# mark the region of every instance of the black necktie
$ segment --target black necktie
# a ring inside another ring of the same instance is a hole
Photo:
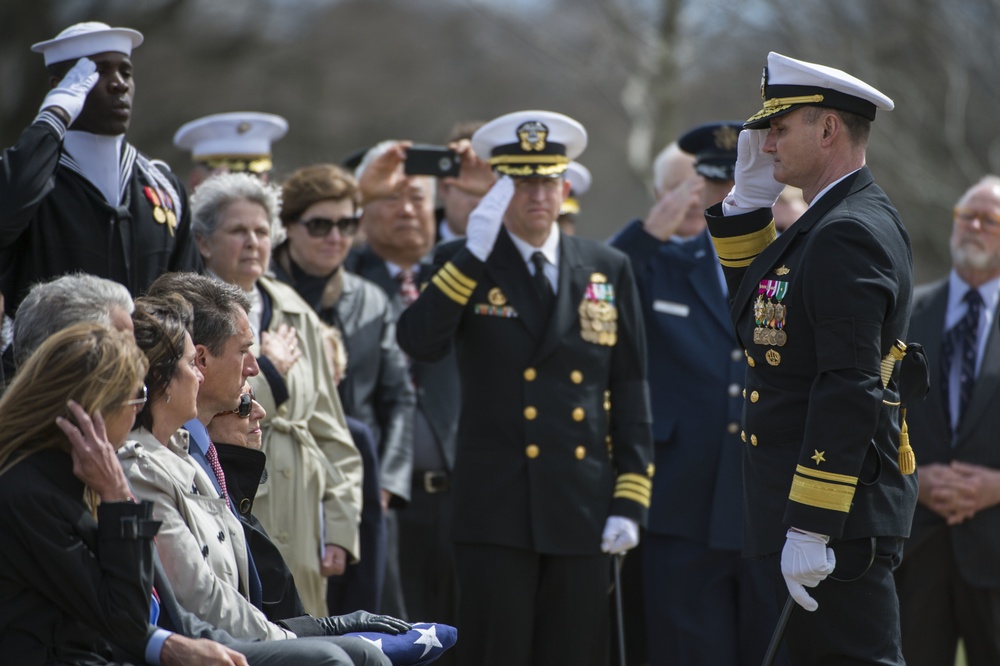
[[[542,252],[538,251],[532,254],[531,259],[534,266],[534,271],[533,280],[536,290],[543,305],[546,309],[550,306],[554,298],[552,286],[545,274],[546,258]]]
[[[966,313],[953,328],[946,332],[942,345],[942,374],[944,403],[950,416],[950,387],[951,370],[955,362],[959,363],[958,400],[958,418],[954,420],[956,424],[955,431],[957,432],[969,402],[976,378],[975,370],[978,345],[978,333],[980,312],[983,304],[982,297],[976,289],[969,289],[962,299],[967,305]],[[955,360],[956,352],[961,355]]]

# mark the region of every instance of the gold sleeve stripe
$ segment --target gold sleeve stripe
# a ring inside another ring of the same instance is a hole
[[[651,489],[652,485],[650,478],[644,475],[632,473],[624,473],[617,477],[617,485],[620,486],[628,484],[633,484],[645,489]]]
[[[463,274],[453,263],[447,262],[441,270],[447,273],[455,282],[465,287],[470,293],[475,287],[477,283]]]
[[[828,472],[797,465],[796,472],[803,475],[819,479],[847,484],[856,486],[858,481],[858,477],[856,477]]]
[[[796,475],[793,479],[789,499],[798,503],[819,508],[846,513],[850,511],[852,501],[855,490],[853,486],[825,482]]]
[[[627,483],[618,483],[615,488],[615,492],[626,492],[633,493],[644,496],[648,498],[651,496],[651,489],[641,487],[637,484]]]
[[[726,266],[739,267],[747,265],[777,237],[773,220],[761,230],[752,233],[733,237],[712,237],[714,246],[722,264]]]
[[[648,509],[650,505],[650,498],[648,494],[641,494],[622,489],[623,490],[616,490],[613,496],[615,498],[627,499],[635,502]]]
[[[457,282],[454,278],[444,270],[441,270],[435,277],[439,277],[444,284],[448,285],[451,290],[467,299],[472,295],[472,289],[469,288]]]
[[[440,272],[434,276],[431,281],[440,291],[450,299],[462,306],[466,305],[469,299],[469,295],[460,294],[453,290],[451,286],[443,279]]]

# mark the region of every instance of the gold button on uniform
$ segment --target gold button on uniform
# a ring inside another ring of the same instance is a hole
[[[751,435],[751,443],[753,446],[757,446],[758,442],[756,435]]]
[[[583,460],[586,454],[586,450],[584,446],[577,446],[574,453],[576,458],[579,460]]]
[[[577,407],[572,411],[572,416],[573,420],[579,422],[584,420],[586,416],[585,410],[581,407]]]
[[[740,436],[742,441],[745,442],[747,441],[746,435],[745,431],[741,431]]]
[[[526,420],[534,420],[537,416],[537,409],[533,406],[529,406],[524,409],[524,416]]]
[[[742,391],[742,395],[745,400],[746,397],[746,391],[745,387]]]
[[[759,393],[755,390],[750,394],[750,399],[752,403],[756,403],[759,399]]]
[[[527,458],[533,459],[538,456],[540,451],[538,446],[535,444],[531,444],[526,447],[525,451]]]
[[[748,364],[751,368],[755,367],[755,362],[753,358],[748,356],[747,359]]]
[[[578,370],[573,370],[570,374],[570,378],[573,384],[578,384],[582,383],[583,379],[583,374]]]
[[[732,422],[727,425],[727,430],[730,434],[734,434],[739,431],[739,424],[735,422]]]
[[[529,367],[523,371],[523,376],[525,380],[530,382],[535,380],[537,376],[537,371],[533,368]]]

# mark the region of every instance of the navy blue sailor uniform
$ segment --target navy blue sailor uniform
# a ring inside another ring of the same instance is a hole
[[[908,235],[890,202],[865,166],[842,179],[816,201],[792,227],[776,238],[770,209],[725,218],[719,204],[706,211],[709,227],[729,285],[732,315],[747,364],[743,417],[745,505],[745,556],[772,556],[775,568],[789,527],[829,535],[837,558],[837,570],[810,593],[820,603],[817,613],[793,613],[787,634],[791,641],[815,641],[817,635],[796,636],[796,623],[804,616],[837,613],[839,630],[850,626],[852,612],[858,623],[885,623],[888,632],[898,611],[870,608],[858,613],[864,591],[863,583],[839,583],[866,574],[873,558],[891,560],[872,585],[891,585],[891,568],[898,564],[901,538],[908,536],[917,494],[916,476],[901,473],[898,458],[900,423],[897,369],[884,386],[879,367],[896,341],[905,339],[912,295],[912,258]],[[856,639],[833,636],[828,642]]]
[[[459,544],[486,545],[557,557],[600,556],[601,532],[609,515],[625,516],[644,526],[652,488],[651,440],[644,335],[636,287],[626,256],[591,240],[560,235],[558,289],[551,309],[545,312],[524,260],[503,228],[486,262],[475,257],[460,240],[440,246],[435,256],[435,269],[420,298],[401,315],[397,333],[401,348],[417,360],[436,360],[455,342],[461,383],[461,412],[455,468],[453,539]],[[573,632],[575,618],[590,602],[569,597],[557,626]],[[588,647],[577,663],[592,663],[592,652],[606,650],[606,635],[571,639]],[[477,617],[462,609],[459,629],[467,641],[477,625],[498,621],[498,617]],[[517,571],[487,572],[516,584]],[[607,593],[607,564],[601,580],[593,581]],[[549,642],[566,643],[564,635],[546,637]],[[606,614],[607,604],[602,601],[592,612]],[[531,609],[509,609],[522,612],[531,623]]]

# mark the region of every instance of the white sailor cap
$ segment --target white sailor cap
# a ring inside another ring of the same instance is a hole
[[[578,121],[559,113],[537,110],[506,114],[485,124],[474,133],[471,140],[473,150],[481,157],[488,160],[498,173],[515,177],[557,177],[565,172],[570,161],[582,154],[587,142],[587,132]]]
[[[813,105],[851,112],[874,121],[876,109],[890,111],[895,106],[890,98],[866,83],[838,69],[794,59],[774,52],[769,52],[761,83],[761,93],[764,100],[763,109],[744,122],[745,129],[760,129],[769,127],[771,118],[783,115],[803,105]]]
[[[567,166],[564,176],[565,180],[570,183],[570,192],[569,196],[565,197],[560,208],[560,215],[570,214],[577,215],[580,211],[579,197],[588,191],[592,182],[592,177],[590,171],[584,166],[578,162],[572,160]]]
[[[193,161],[205,164],[213,168],[225,167],[230,171],[246,171],[257,173],[269,171],[271,166],[272,143],[280,139],[287,133],[288,123],[286,119],[275,114],[255,112],[230,112],[210,115],[186,123],[178,129],[173,138],[173,143],[177,148],[191,152]]]
[[[120,52],[129,57],[133,49],[139,46],[143,41],[143,35],[136,30],[119,27],[113,28],[102,22],[82,22],[71,26],[63,30],[53,39],[36,43],[31,46],[31,51],[43,54],[45,65],[78,59],[82,57],[108,52]]]

